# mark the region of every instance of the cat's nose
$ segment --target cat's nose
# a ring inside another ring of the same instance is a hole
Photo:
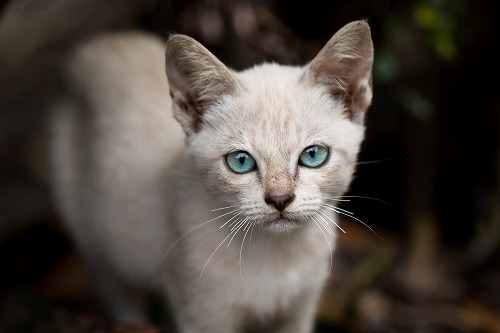
[[[265,197],[265,202],[269,205],[274,206],[277,210],[281,212],[294,200],[295,196],[296,195],[290,194],[287,194],[283,195],[270,195]]]

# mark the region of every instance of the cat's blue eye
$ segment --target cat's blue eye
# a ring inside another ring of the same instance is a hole
[[[316,146],[311,146],[305,149],[301,154],[299,158],[299,165],[307,167],[314,168],[321,166],[327,159],[329,155],[329,151],[326,147],[315,145]]]
[[[254,158],[248,153],[244,151],[237,151],[228,154],[224,157],[229,168],[233,171],[239,174],[243,174],[251,171],[256,168],[256,162]]]

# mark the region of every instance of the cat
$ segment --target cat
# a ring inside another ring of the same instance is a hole
[[[348,23],[333,36],[310,63],[303,66],[286,66],[267,62],[239,72],[227,67],[196,40],[181,34],[171,34],[165,42],[141,32],[110,33],[96,38],[79,47],[68,59],[66,92],[54,108],[50,119],[52,175],[55,201],[105,306],[114,320],[135,324],[147,323],[146,307],[148,291],[167,296],[173,310],[176,325],[181,333],[285,332],[290,333],[313,332],[316,304],[330,270],[336,230],[335,202],[347,191],[354,174],[358,152],[364,137],[364,119],[372,98],[373,43],[368,23],[362,20]]]

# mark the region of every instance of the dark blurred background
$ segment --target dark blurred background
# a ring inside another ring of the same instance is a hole
[[[337,30],[351,20],[366,19],[370,24],[375,47],[374,81],[374,100],[367,117],[367,132],[356,177],[349,194],[353,198],[343,206],[374,230],[381,238],[357,220],[346,218],[342,223],[347,233],[340,235],[331,281],[326,288],[318,312],[316,332],[500,332],[500,175],[499,58],[499,2],[494,0],[324,1],[314,0],[293,2],[282,0],[241,1],[163,0],[2,0],[0,4],[0,332],[172,332],[171,320],[163,315],[156,315],[156,325],[133,328],[109,322],[95,305],[88,280],[51,200],[48,184],[46,117],[48,107],[61,92],[64,58],[71,49],[88,38],[107,31],[142,29],[165,38],[172,32],[185,33],[197,39],[233,69],[242,69],[265,60],[297,65],[306,63]],[[153,313],[161,313],[162,301],[152,305]]]

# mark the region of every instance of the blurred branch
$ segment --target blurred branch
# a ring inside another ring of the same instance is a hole
[[[481,228],[475,233],[468,247],[464,252],[465,256],[463,271],[470,273],[480,266],[484,264],[495,254],[500,250],[500,117],[497,116],[497,122],[498,122],[496,134],[496,148],[495,161],[496,167],[494,168],[495,172],[495,182],[493,186],[491,199],[486,205],[492,208],[489,215],[486,219],[482,219],[476,224]]]
[[[53,0],[49,1],[27,0],[14,0],[9,2],[7,6],[2,5],[2,18],[0,22],[0,75],[0,100],[13,97],[25,99],[26,93],[32,98],[55,86],[58,72],[66,50],[72,45],[93,34],[114,28],[127,26],[137,21],[141,14],[150,9],[158,0],[149,0],[140,2],[120,1],[78,0]]]
[[[355,269],[343,283],[341,288],[337,288],[334,290],[326,289],[322,297],[320,309],[318,316],[319,321],[330,324],[339,323],[343,321],[350,311],[356,307],[361,294],[368,288],[373,285],[378,278],[385,272],[386,272],[393,262],[395,257],[395,251],[391,248],[383,248],[366,256],[363,260]]]
[[[249,2],[238,1],[233,3],[229,8],[233,26],[237,36],[249,45],[265,54],[269,55],[274,59],[282,63],[295,64],[308,60],[319,50],[319,44],[314,43],[303,40],[296,35],[280,20],[265,7],[253,5]]]

